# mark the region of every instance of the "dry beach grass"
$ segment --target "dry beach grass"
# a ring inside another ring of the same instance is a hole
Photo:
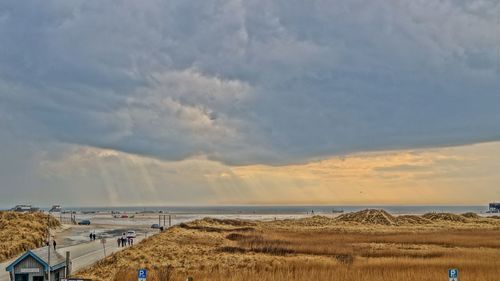
[[[144,267],[150,270],[149,280],[157,281],[172,280],[185,280],[188,275],[197,280],[271,280],[275,281],[296,280],[369,280],[373,281],[392,280],[410,280],[425,281],[447,279],[447,268],[456,267],[461,271],[460,280],[496,281],[500,275],[500,221],[492,218],[482,218],[469,215],[459,218],[450,214],[429,214],[422,216],[393,216],[381,210],[366,210],[361,212],[343,215],[336,218],[318,216],[302,219],[265,222],[252,221],[204,219],[172,228],[158,235],[149,238],[134,247],[115,254],[78,273],[78,276],[102,280],[128,281],[137,279],[136,270]]]
[[[7,211],[2,211],[0,214],[0,262],[15,256],[27,250],[42,246],[46,238],[47,228],[47,223],[52,228],[58,227],[60,224],[58,220],[53,217],[40,212],[28,213],[19,213]]]

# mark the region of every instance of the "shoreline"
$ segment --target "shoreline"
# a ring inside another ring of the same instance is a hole
[[[104,206],[82,207],[77,206],[67,207],[63,207],[63,212],[67,213],[71,212],[105,214],[110,213],[125,214],[156,214],[195,215],[235,215],[239,214],[246,215],[285,215],[306,214],[313,211],[317,214],[330,214],[334,211],[342,210],[345,212],[353,212],[365,209],[382,209],[393,214],[423,214],[429,212],[439,212],[462,213],[468,212],[485,213],[488,211],[488,204],[482,205],[231,205],[191,206],[122,206],[110,207]],[[46,212],[51,208],[43,207],[39,209]]]

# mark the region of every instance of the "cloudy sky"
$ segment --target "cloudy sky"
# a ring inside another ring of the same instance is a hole
[[[480,204],[500,198],[500,2],[493,0],[392,1],[324,0],[297,1],[293,0],[115,1],[87,0],[9,1],[0,2],[0,208],[18,203],[82,205],[263,204]]]

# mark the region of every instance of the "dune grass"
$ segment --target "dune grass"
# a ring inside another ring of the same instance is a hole
[[[265,280],[274,281],[297,280],[342,280],[351,281],[414,280],[419,281],[446,280],[448,268],[460,268],[460,280],[497,280],[500,275],[500,223],[495,220],[462,221],[450,216],[450,221],[443,222],[441,218],[431,223],[434,228],[418,223],[403,227],[375,218],[382,225],[360,225],[354,220],[351,224],[328,218],[314,218],[313,223],[292,220],[262,223],[245,221],[223,222],[209,219],[197,221],[167,231],[147,239],[135,246],[113,255],[80,272],[77,276],[109,281],[128,281],[137,279],[137,268],[149,268],[148,281],[185,280],[188,275],[197,280],[223,280],[242,281]],[[322,220],[323,225],[317,223]]]
[[[2,211],[0,214],[0,262],[16,256],[24,251],[42,246],[46,238],[47,229],[47,225],[51,228],[58,227],[60,224],[58,220],[53,217],[40,212],[28,213],[21,213],[6,211]]]

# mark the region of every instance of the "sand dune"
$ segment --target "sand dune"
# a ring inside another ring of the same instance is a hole
[[[338,221],[349,222],[355,222],[363,224],[368,224],[391,225],[397,225],[397,219],[386,211],[382,210],[371,209],[367,209],[362,211],[344,214],[337,218]]]
[[[40,212],[30,213],[20,213],[5,211],[0,213],[0,261],[3,261],[19,254],[27,250],[42,246],[46,238],[47,223],[51,229],[60,226],[59,221],[53,217]]]
[[[454,222],[467,223],[468,221],[466,217],[460,215],[449,213],[428,213],[421,216],[424,218],[434,221],[443,221]]]
[[[136,272],[137,268],[147,268],[151,271],[148,280],[158,281],[185,280],[187,276],[193,276],[197,280],[273,280],[277,281],[294,280],[345,280],[349,281],[368,280],[376,281],[387,280],[439,280],[445,278],[448,267],[460,267],[462,274],[461,280],[494,280],[500,273],[500,239],[500,220],[486,218],[470,219],[460,216],[462,219],[442,214],[421,216],[394,216],[382,210],[365,210],[360,212],[342,215],[337,218],[316,216],[295,220],[259,221],[203,219],[172,228],[162,233],[147,239],[135,246],[113,255],[78,273],[77,276],[103,280],[129,281],[137,279]],[[371,272],[367,276],[362,272]]]
[[[482,217],[477,214],[473,212],[468,212],[461,215],[463,216],[463,217],[471,219],[482,219],[480,218]]]

